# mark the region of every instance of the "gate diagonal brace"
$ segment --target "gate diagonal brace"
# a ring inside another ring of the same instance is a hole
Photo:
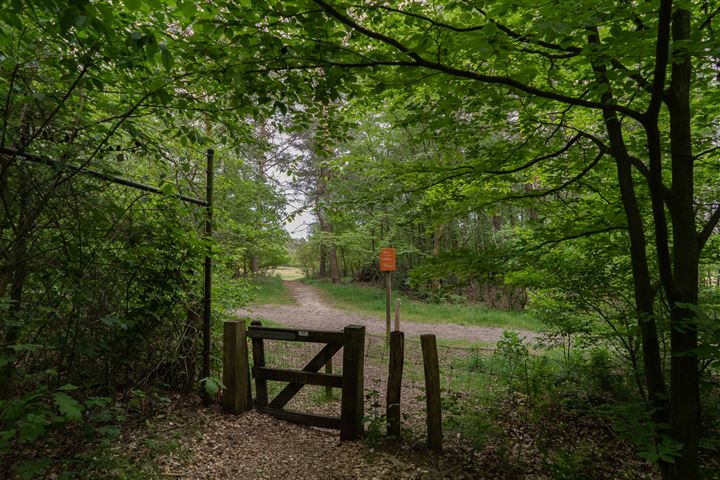
[[[320,350],[312,360],[311,359],[302,370],[308,372],[318,372],[340,349],[343,345],[332,344],[328,344]],[[281,409],[300,391],[304,384],[296,383],[290,383],[268,404],[268,408]]]

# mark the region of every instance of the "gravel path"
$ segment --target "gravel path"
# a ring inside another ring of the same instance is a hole
[[[298,281],[286,281],[285,284],[295,299],[296,305],[260,305],[236,310],[237,315],[269,320],[296,328],[331,330],[339,330],[350,324],[365,325],[368,333],[381,334],[385,332],[385,320],[362,313],[343,310],[330,305],[321,290]],[[427,324],[404,321],[401,326],[407,337],[415,337],[424,334],[434,334],[443,339],[457,339],[479,342],[496,343],[501,337],[505,328],[468,326],[452,324]],[[531,341],[540,335],[534,331],[518,331],[519,335]]]

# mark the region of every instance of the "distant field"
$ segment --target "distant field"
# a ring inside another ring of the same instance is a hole
[[[254,294],[254,299],[252,303],[258,305],[265,305],[270,304],[283,305],[294,304],[295,302],[283,282],[283,278],[279,276],[270,276],[253,279],[253,285],[257,288]]]
[[[290,281],[291,280],[296,280],[300,279],[304,277],[302,270],[300,268],[287,266],[282,266],[274,269],[269,272],[269,275],[274,276],[279,276],[281,279]]]
[[[464,325],[540,331],[544,328],[541,322],[523,312],[508,310],[493,309],[479,305],[428,304],[412,300],[400,294],[401,304],[401,318],[420,323],[452,323],[460,325]],[[327,293],[330,301],[338,307],[353,310],[384,316],[385,312],[385,295],[384,290],[374,287],[345,284],[333,284],[329,282],[305,278],[304,282],[320,288]],[[393,298],[399,298],[395,292]]]

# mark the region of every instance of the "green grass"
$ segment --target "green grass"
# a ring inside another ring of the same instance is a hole
[[[296,303],[283,282],[283,279],[279,276],[257,278],[253,280],[253,284],[256,288],[252,304],[261,305],[273,304],[278,305],[288,305]]]
[[[401,303],[401,319],[422,323],[451,323],[461,325],[505,328],[510,329],[542,331],[543,326],[540,321],[520,311],[492,309],[478,304],[459,305],[455,304],[429,304],[416,301],[400,295]],[[331,302],[340,308],[359,311],[370,314],[384,316],[386,303],[384,290],[380,288],[347,284],[333,284],[326,281],[314,280],[303,280],[307,283],[315,286],[326,292]],[[394,299],[399,297],[394,293]]]
[[[284,280],[298,280],[304,278],[304,274],[300,268],[288,266],[281,266],[271,270],[270,274],[274,276],[278,276]]]

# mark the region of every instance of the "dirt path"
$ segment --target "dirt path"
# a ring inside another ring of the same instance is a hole
[[[179,478],[184,480],[231,479],[266,480],[416,480],[427,480],[499,478],[495,475],[483,476],[478,466],[472,463],[467,451],[446,452],[443,456],[428,456],[427,452],[406,446],[390,451],[373,448],[362,442],[339,442],[339,432],[300,426],[251,411],[239,416],[227,415],[215,408],[203,411],[199,420],[197,410],[190,410],[181,418],[175,417],[173,426],[198,432],[180,440],[183,454],[169,454],[157,460],[164,478]]]
[[[260,305],[237,310],[238,315],[261,319],[266,319],[292,327],[311,329],[339,330],[350,324],[365,325],[368,333],[381,334],[385,332],[385,320],[362,313],[348,311],[331,306],[326,299],[323,292],[316,288],[298,281],[286,281],[285,285],[296,300],[296,305]],[[449,339],[458,339],[479,342],[495,343],[502,337],[503,328],[468,326],[449,324],[427,324],[404,321],[401,328],[407,336],[413,337],[428,333],[435,334],[440,338]],[[519,331],[520,336],[532,340],[538,337],[538,333],[530,331]]]

